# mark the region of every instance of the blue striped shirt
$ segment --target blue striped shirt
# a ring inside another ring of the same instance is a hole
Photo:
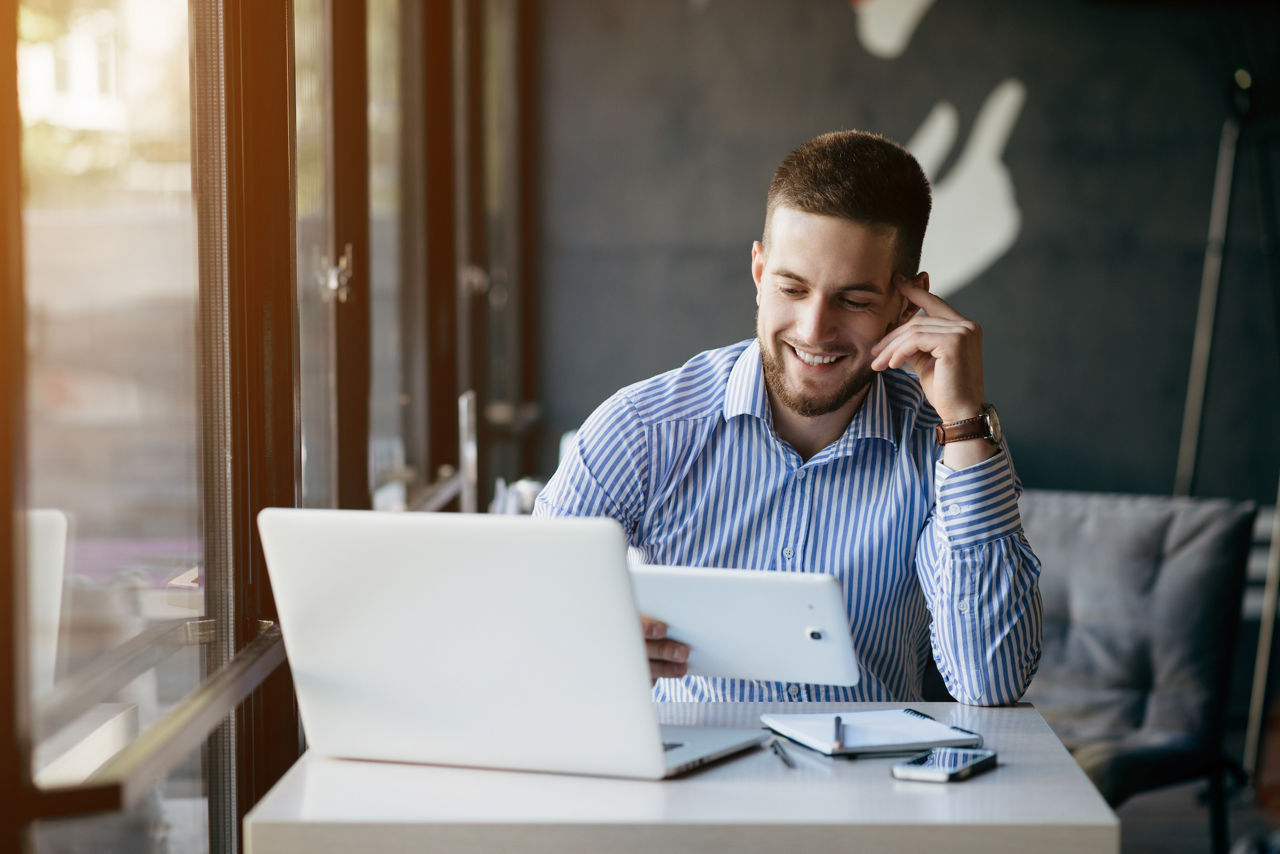
[[[656,681],[655,698],[662,700],[912,701],[920,699],[923,674],[931,654],[953,696],[964,703],[988,705],[1011,703],[1020,697],[1038,666],[1041,644],[1040,565],[1023,534],[1017,504],[1020,487],[1006,448],[984,463],[956,472],[942,464],[932,428],[939,422],[913,375],[893,369],[879,374],[842,437],[807,461],[774,433],[756,340],[699,354],[682,367],[620,390],[589,416],[538,501],[536,514],[610,516],[621,523],[647,563],[829,573],[841,579],[862,680],[855,686],[806,685],[689,676]]]

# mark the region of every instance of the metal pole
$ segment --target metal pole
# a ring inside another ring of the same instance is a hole
[[[1213,345],[1214,329],[1230,204],[1234,167],[1239,137],[1239,123],[1233,115],[1225,120],[1222,130],[1216,169],[1210,220],[1188,386],[1175,480],[1174,495],[1187,496],[1191,494],[1197,458],[1210,359]]]
[[[226,26],[222,3],[203,0],[190,4],[193,59],[191,66],[191,86],[195,105],[196,152],[192,176],[198,226],[200,353],[204,557],[200,575],[205,597],[205,617],[213,621],[213,641],[205,648],[203,680],[231,659],[236,647],[236,608],[234,574],[232,436],[232,382],[229,357],[230,299],[226,162],[227,158],[226,103],[222,86],[225,78]],[[204,756],[210,851],[236,851],[239,843],[236,752],[238,735],[234,717],[229,717],[208,738]]]

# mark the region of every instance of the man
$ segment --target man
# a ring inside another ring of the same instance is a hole
[[[1020,698],[1038,665],[1041,643],[1039,564],[1022,533],[1017,505],[1020,486],[984,388],[980,328],[929,292],[929,274],[917,270],[931,203],[928,179],[908,151],[872,133],[842,132],[819,136],[793,152],[779,165],[769,189],[764,232],[750,254],[758,308],[756,339],[700,354],[680,368],[618,391],[588,418],[537,504],[540,515],[608,515],[622,523],[632,544],[649,563],[835,574],[844,586],[854,648],[864,674],[859,686],[795,685],[685,676],[688,648],[665,637],[665,626],[647,617],[642,621],[658,700],[917,700],[930,654],[954,698],[965,703],[1008,704]]]

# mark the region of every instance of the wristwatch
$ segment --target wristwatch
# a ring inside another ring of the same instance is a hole
[[[990,403],[984,404],[978,416],[958,421],[941,423],[935,427],[936,442],[940,445],[972,439],[984,439],[998,445],[1002,437],[1002,429],[997,411]]]

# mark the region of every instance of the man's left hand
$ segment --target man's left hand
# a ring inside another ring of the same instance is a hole
[[[979,325],[967,319],[943,300],[927,290],[927,273],[912,280],[896,273],[892,282],[908,301],[923,311],[890,331],[871,350],[874,357],[870,367],[878,371],[906,366],[918,377],[925,395],[943,421],[957,421],[977,416],[985,403],[982,362],[982,331]]]
[[[944,422],[958,421],[978,416],[986,402],[983,379],[981,327],[958,312],[942,299],[928,292],[928,274],[922,273],[913,280],[895,273],[893,283],[908,302],[922,310],[909,320],[891,330],[872,349],[872,368],[878,371],[906,366],[918,377],[925,396]],[[996,454],[997,447],[984,439],[948,443],[943,452],[943,462],[956,471],[978,463]]]

